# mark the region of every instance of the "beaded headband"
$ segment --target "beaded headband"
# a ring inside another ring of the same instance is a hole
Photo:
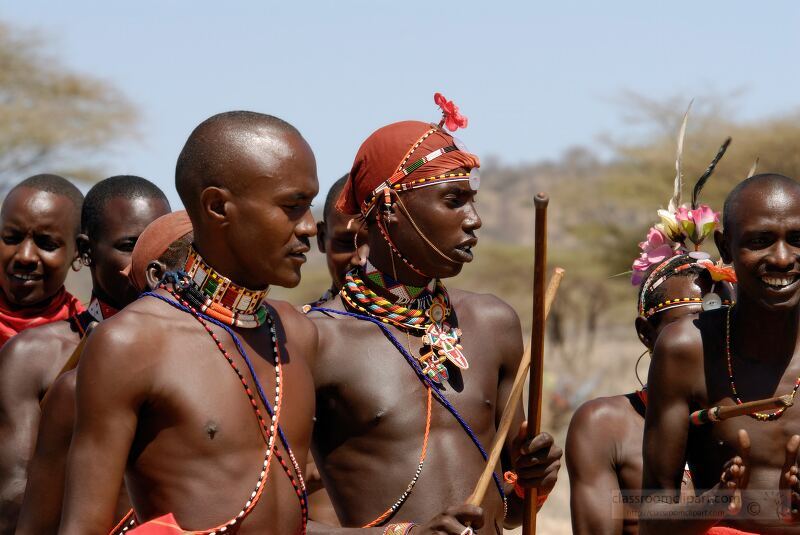
[[[254,291],[237,285],[227,278],[217,272],[205,262],[192,246],[190,246],[187,261],[185,267],[185,271],[212,303],[219,304],[237,314],[254,314],[269,293],[269,289]]]

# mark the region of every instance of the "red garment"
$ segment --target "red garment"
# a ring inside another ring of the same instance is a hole
[[[759,535],[751,532],[746,532],[732,528],[728,527],[714,527],[706,532],[706,535]]]
[[[339,211],[346,214],[357,214],[362,211],[364,201],[371,198],[373,190],[395,173],[406,155],[414,145],[433,125],[418,121],[404,121],[391,124],[378,129],[363,142],[356,156],[350,173],[336,205]],[[442,155],[431,161],[424,164],[403,178],[397,183],[408,183],[417,179],[435,176],[460,168],[470,169],[480,167],[479,157],[469,153],[456,150]],[[411,154],[405,164],[407,166],[437,150],[454,144],[453,136],[438,127],[435,132],[427,137]]]
[[[66,319],[85,310],[83,305],[73,296],[63,288],[44,306],[26,307],[15,309],[10,305],[4,294],[0,291],[0,347],[6,343],[11,337],[26,329]]]
[[[173,535],[182,534],[185,532],[179,526],[172,513],[156,518],[138,526],[128,532],[129,533],[139,535]]]

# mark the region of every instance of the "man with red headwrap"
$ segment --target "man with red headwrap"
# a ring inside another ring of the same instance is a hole
[[[484,466],[487,446],[491,443],[523,352],[520,322],[512,308],[494,296],[444,288],[441,280],[458,274],[472,256],[481,222],[474,205],[479,182],[479,160],[441,126],[445,123],[452,129],[467,126],[455,105],[436,94],[445,116],[439,125],[413,121],[398,122],[377,130],[362,144],[337,206],[341,212],[361,214],[353,223],[366,226],[369,254],[346,278],[338,298],[310,311],[320,334],[320,353],[314,365],[317,407],[313,446],[316,459],[343,526],[381,526],[387,534],[468,533],[467,526],[513,527],[521,522],[523,488],[537,488],[543,497],[554,487],[562,453],[546,432],[527,442],[521,404],[517,409],[514,428],[502,461],[507,481],[495,474],[496,491],[488,493],[481,508],[462,505],[473,489]],[[319,526],[319,533],[336,532]]]

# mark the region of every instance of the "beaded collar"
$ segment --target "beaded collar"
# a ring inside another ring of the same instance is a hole
[[[176,288],[191,304],[203,313],[229,325],[246,328],[255,328],[263,324],[267,317],[265,302],[269,289],[254,291],[237,285],[208,265],[191,245],[185,267],[185,277],[181,277]]]
[[[430,379],[440,384],[450,378],[445,362],[449,361],[459,369],[468,369],[469,365],[463,353],[460,342],[462,333],[459,328],[450,326],[446,321],[452,316],[452,309],[447,291],[439,279],[432,281],[434,286],[427,309],[415,308],[394,303],[377,294],[366,285],[358,268],[348,273],[340,293],[345,304],[349,307],[405,331],[421,335],[424,348],[421,356],[417,358],[422,369]]]
[[[193,246],[190,246],[185,270],[188,275],[205,295],[214,303],[217,303],[237,314],[253,314],[267,297],[269,289],[254,291],[237,285],[230,280],[216,271],[206,263]]]
[[[376,285],[386,290],[396,297],[396,304],[410,305],[410,308],[428,309],[433,302],[434,294],[436,287],[436,279],[431,279],[428,284],[421,286],[415,286],[404,284],[395,280],[390,276],[380,271],[367,260],[364,270],[364,277]]]

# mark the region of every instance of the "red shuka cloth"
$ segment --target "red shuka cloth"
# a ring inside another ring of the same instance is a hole
[[[179,526],[172,513],[170,513],[149,521],[129,531],[129,533],[139,535],[171,535],[182,534],[185,532]]]
[[[714,527],[707,531],[705,535],[759,535],[757,534],[743,531],[728,527]]]
[[[0,292],[0,348],[13,336],[26,329],[66,319],[83,311],[84,307],[79,301],[62,287],[60,291],[46,305],[13,309],[2,292]]]

